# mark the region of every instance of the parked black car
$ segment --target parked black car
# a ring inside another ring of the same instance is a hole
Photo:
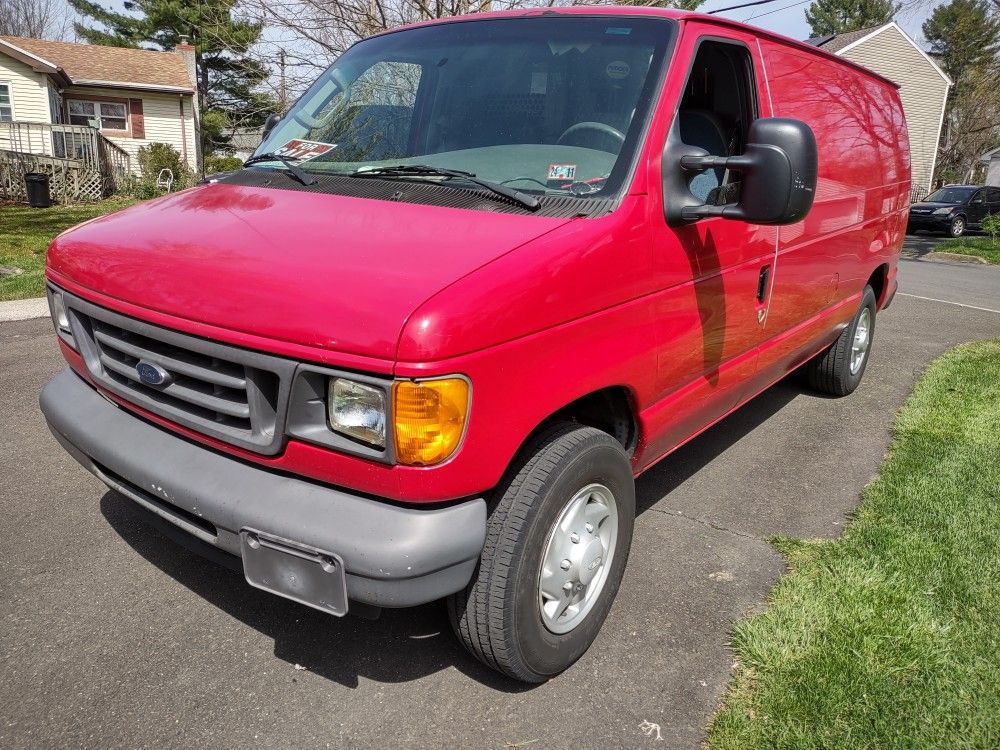
[[[983,218],[992,213],[1000,213],[1000,187],[990,187],[963,185],[951,185],[940,188],[919,203],[911,204],[907,232],[911,233],[921,229],[945,232],[954,237],[959,237],[968,229],[978,229]]]

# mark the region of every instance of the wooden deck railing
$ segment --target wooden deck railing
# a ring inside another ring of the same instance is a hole
[[[50,174],[50,189],[54,198],[65,201],[96,199],[107,196],[122,186],[131,169],[130,155],[101,134],[97,129],[88,126],[25,122],[0,123],[0,193],[16,199],[23,196],[23,175],[28,172],[45,172]]]

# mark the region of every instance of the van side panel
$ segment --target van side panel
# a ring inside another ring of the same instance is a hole
[[[816,353],[823,343],[829,343],[853,315],[865,282],[881,264],[890,264],[893,272],[905,231],[910,182],[909,150],[904,117],[896,89],[883,81],[832,59],[762,38],[761,46],[776,116],[794,117],[811,125],[817,139],[819,163],[816,197],[811,211],[802,222],[780,228],[773,297],[766,324],[766,339],[760,354],[757,381],[769,383]]]

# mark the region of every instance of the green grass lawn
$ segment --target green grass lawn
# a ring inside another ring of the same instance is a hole
[[[995,242],[988,236],[965,236],[958,238],[945,240],[935,247],[935,252],[947,252],[981,257],[994,264],[1000,264],[1000,241]]]
[[[714,750],[800,748],[990,750],[1000,747],[1000,340],[961,346],[934,362],[898,417],[893,444],[877,479],[864,490],[861,505],[841,540],[778,540],[791,568],[776,588],[767,612],[738,624],[732,637],[738,664],[727,698],[711,729],[708,746]]]
[[[52,239],[63,230],[88,219],[118,210],[136,202],[132,199],[112,198],[104,201],[52,207],[47,209],[36,209],[20,204],[0,204],[0,266],[19,268],[25,272],[19,275],[0,277],[0,301],[44,296],[44,268],[45,254]]]

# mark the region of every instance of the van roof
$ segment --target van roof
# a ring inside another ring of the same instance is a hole
[[[693,20],[740,30],[790,46],[808,54],[828,59],[859,71],[898,90],[898,84],[865,67],[822,48],[784,35],[715,15],[671,9],[636,6],[587,5],[585,6],[547,7],[477,13],[429,20],[386,31],[376,35],[390,34],[405,29],[437,24],[465,22],[496,18],[518,18],[561,15],[606,16],[631,16],[669,18],[681,22]]]

